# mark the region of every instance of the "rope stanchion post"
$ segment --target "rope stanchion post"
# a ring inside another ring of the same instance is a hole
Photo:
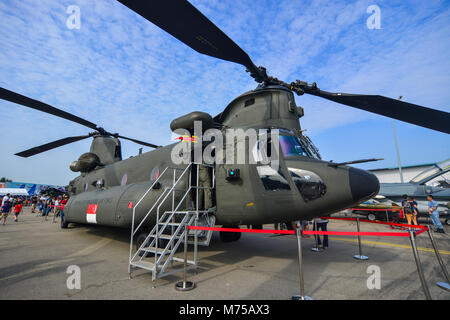
[[[319,247],[318,243],[318,239],[319,235],[315,234],[314,233],[315,243],[315,248],[314,246],[311,250],[315,252],[322,252],[323,250]],[[314,231],[318,231],[317,227],[317,223],[315,218],[313,221],[313,229]]]
[[[446,266],[443,262],[438,249],[434,240],[434,238],[432,234],[431,227],[432,226],[428,225],[427,229],[430,240],[435,253],[438,261],[441,267],[443,273],[447,282],[437,282],[436,285],[441,288],[445,290],[450,291],[450,287],[449,283],[450,283],[449,277]]]
[[[299,225],[298,227],[297,225],[296,233],[298,248],[298,256],[299,266],[300,286],[300,295],[296,295],[292,297],[292,300],[312,300],[312,298],[308,296],[305,296],[304,291],[304,281],[303,270],[302,255],[301,240],[302,232]]]
[[[363,255],[362,252],[361,239],[359,234],[360,232],[360,226],[359,217],[356,217],[357,226],[358,236],[357,234],[358,239],[359,253],[358,255],[354,255],[354,258],[358,260],[367,260],[368,258],[368,257]]]
[[[196,286],[195,282],[187,281],[187,256],[188,236],[188,229],[189,228],[185,227],[184,248],[184,266],[183,277],[183,281],[177,282],[175,285],[175,289],[179,291],[189,291],[195,288]]]
[[[413,252],[419,276],[422,286],[426,299],[426,300],[430,300],[432,299],[424,276],[422,267],[415,242],[415,238],[414,233],[411,229],[409,232],[411,245]]]

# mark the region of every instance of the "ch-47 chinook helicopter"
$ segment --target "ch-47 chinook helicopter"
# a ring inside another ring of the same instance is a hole
[[[321,90],[317,85],[298,80],[288,83],[268,75],[264,67],[257,67],[243,50],[189,2],[181,0],[141,1],[120,0],[121,3],[198,52],[207,55],[243,65],[258,84],[256,88],[237,97],[219,114],[213,117],[202,112],[191,113],[174,120],[170,129],[192,129],[195,121],[200,121],[205,129],[214,127],[224,132],[230,128],[279,129],[280,150],[279,155],[279,170],[274,170],[263,164],[213,164],[207,167],[207,172],[212,181],[207,185],[212,189],[209,195],[211,208],[203,208],[214,215],[215,224],[230,227],[242,225],[258,225],[308,219],[341,210],[371,198],[377,194],[379,187],[378,179],[369,172],[348,166],[348,164],[367,161],[363,160],[341,163],[336,163],[322,160],[314,145],[302,132],[299,121],[303,114],[303,108],[296,106],[294,95],[308,94],[445,133],[450,133],[450,114],[448,113],[377,95],[334,93]],[[199,187],[196,171],[202,164],[174,164],[171,155],[173,148],[184,141],[160,147],[153,144],[111,133],[91,122],[51,106],[5,89],[0,89],[0,98],[81,124],[95,131],[87,135],[65,138],[15,154],[26,157],[87,138],[93,138],[90,150],[69,166],[81,174],[68,184],[70,198],[64,210],[65,214],[61,225],[65,228],[68,223],[93,223],[107,226],[129,228],[141,222],[150,229],[156,222],[156,204],[161,205],[160,212],[168,211],[172,202],[179,203],[178,211],[198,209],[195,200],[199,198],[191,193],[191,201],[186,201],[182,193],[175,193],[174,181],[180,177],[164,173],[166,168],[176,167],[190,172],[177,184],[177,188]],[[120,137],[156,149],[124,160],[121,155]],[[158,202],[167,190],[172,188],[173,193],[164,204]],[[238,236],[230,234],[225,240],[237,240]],[[200,138],[198,145],[203,146]]]

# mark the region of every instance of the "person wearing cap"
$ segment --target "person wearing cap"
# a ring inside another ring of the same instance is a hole
[[[64,220],[64,207],[66,204],[68,200],[68,199],[67,195],[63,195],[63,199],[61,200],[60,207],[60,220],[62,224]]]

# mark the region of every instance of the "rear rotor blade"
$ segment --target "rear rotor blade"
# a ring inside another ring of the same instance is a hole
[[[185,0],[159,0],[147,1],[117,0],[121,3],[170,34],[196,51],[217,58],[238,63],[246,67],[258,83],[265,80],[265,72],[259,68],[255,66],[247,54],[233,41],[189,2]]]
[[[158,148],[161,147],[150,143],[149,143],[134,139],[126,137],[119,135],[117,135],[117,137],[131,141],[136,143],[139,144],[150,147],[154,148]]]
[[[39,146],[20,152],[15,154],[15,155],[26,158],[46,151],[78,141],[88,138],[92,136],[90,133],[89,135],[68,137],[58,140]]]
[[[91,122],[59,109],[42,102],[27,97],[6,89],[0,87],[0,98],[21,105],[53,115],[72,121],[93,129],[98,130],[97,125]]]

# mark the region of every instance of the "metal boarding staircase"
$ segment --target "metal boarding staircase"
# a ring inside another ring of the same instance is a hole
[[[185,169],[167,166],[162,173],[152,184],[139,200],[133,208],[133,212],[130,243],[130,250],[128,272],[131,278],[132,268],[139,268],[151,271],[153,280],[184,270],[183,267],[176,269],[168,270],[169,266],[173,266],[174,262],[185,262],[183,258],[175,256],[180,244],[184,242],[186,231],[188,238],[188,244],[194,244],[194,255],[193,260],[187,260],[188,269],[195,269],[198,264],[198,245],[208,246],[212,235],[212,231],[205,231],[189,230],[188,227],[200,225],[212,227],[215,223],[214,208],[209,208],[205,210],[199,210],[199,190],[206,189],[214,190],[215,184],[214,167],[206,164],[190,163]],[[154,187],[173,170],[171,185],[165,188],[136,228],[135,227],[136,209],[145,197],[149,195]],[[135,236],[147,220],[156,210],[156,223],[137,250],[133,252],[133,240]],[[212,167],[211,187],[205,187],[199,186],[199,166]],[[195,187],[191,183],[192,165],[196,165],[197,181]],[[161,208],[170,199],[172,209],[161,214]],[[189,181],[187,189],[177,188],[183,179],[187,177]],[[196,190],[196,203],[195,206],[189,196],[192,190]],[[176,192],[185,192],[180,200],[175,204]],[[184,208],[180,209],[183,203],[190,203]]]

